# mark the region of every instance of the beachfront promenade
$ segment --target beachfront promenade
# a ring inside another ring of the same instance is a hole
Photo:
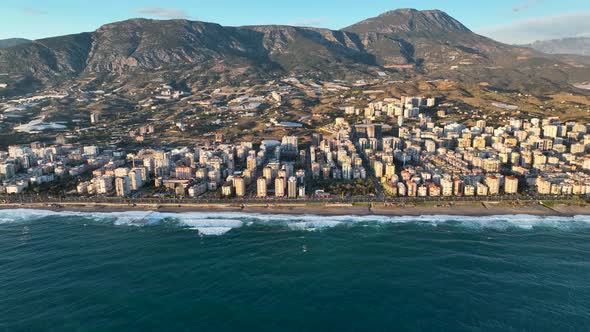
[[[385,198],[363,197],[339,198],[326,198],[322,199],[316,198],[295,199],[283,198],[179,198],[170,197],[152,198],[91,197],[69,196],[51,196],[23,194],[19,195],[0,195],[0,204],[26,204],[30,203],[41,204],[59,204],[63,203],[90,204],[125,204],[129,205],[138,204],[177,204],[182,205],[186,204],[223,205],[253,205],[276,204],[316,205],[327,204],[359,204],[357,205],[376,203],[406,204],[419,203],[448,204],[458,202],[516,202],[563,201],[589,202],[590,196],[586,195],[581,196],[565,195],[525,195],[521,194],[509,195],[481,196],[424,197],[395,197]]]

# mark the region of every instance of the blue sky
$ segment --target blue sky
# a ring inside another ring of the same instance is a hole
[[[420,0],[416,1],[396,0],[273,0],[215,0],[66,0],[2,0],[0,11],[0,39],[18,37],[33,39],[94,30],[103,24],[135,17],[162,18],[184,18],[214,22],[231,26],[265,24],[306,25],[338,29],[389,10],[398,8],[441,9],[462,22],[472,30],[504,42],[519,43],[542,39],[590,35],[590,0],[498,0],[494,1],[476,0]]]

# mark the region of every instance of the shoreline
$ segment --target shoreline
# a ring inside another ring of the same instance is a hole
[[[96,212],[111,213],[131,211],[151,211],[173,213],[203,212],[216,213],[231,212],[246,213],[332,216],[353,215],[364,216],[368,215],[389,216],[451,215],[464,216],[523,215],[548,216],[563,216],[590,215],[590,205],[578,205],[556,204],[551,207],[537,203],[511,204],[504,202],[491,202],[447,203],[439,205],[413,204],[390,204],[376,203],[363,205],[343,204],[309,204],[303,203],[281,204],[189,204],[136,204],[114,203],[83,203],[62,202],[58,203],[0,203],[0,210],[15,209],[27,209],[46,210],[58,212],[64,211],[75,212]]]

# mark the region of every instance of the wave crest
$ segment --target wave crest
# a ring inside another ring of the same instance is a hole
[[[573,230],[583,228],[590,228],[590,215],[559,216],[511,215],[479,216],[430,215],[414,216],[379,216],[373,215],[357,216],[353,215],[341,216],[335,216],[272,214],[229,212],[196,212],[174,213],[146,211],[106,212],[74,212],[66,211],[60,212],[45,210],[21,209],[0,210],[0,223],[26,222],[39,220],[50,217],[76,217],[98,221],[110,222],[118,226],[143,226],[171,222],[186,228],[197,230],[201,235],[222,235],[234,229],[255,224],[259,224],[285,226],[293,230],[316,230],[346,225],[355,225],[409,223],[414,223],[435,226],[444,225],[457,226],[477,230],[484,230],[488,229],[499,230],[518,229],[529,230],[539,227],[566,230]]]

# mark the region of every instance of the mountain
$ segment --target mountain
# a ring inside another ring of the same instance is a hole
[[[433,79],[450,79],[478,83],[484,81],[498,88],[542,91],[568,88],[571,80],[590,80],[590,70],[587,64],[574,58],[563,59],[526,48],[506,45],[476,34],[446,13],[437,10],[419,11],[411,8],[391,11],[340,30],[272,25],[260,26],[227,27],[212,23],[183,20],[162,20],[134,19],[105,25],[93,32],[43,39],[0,50],[0,72],[9,82],[9,89],[0,90],[5,95],[21,93],[34,89],[78,82],[123,82],[136,85],[148,85],[155,80],[174,79],[190,87],[197,87],[209,84],[236,84],[251,79],[266,79],[289,75],[304,75],[322,79],[349,79],[377,77],[384,72],[392,78],[403,79],[417,77]]]
[[[414,74],[420,74],[432,79],[452,79],[476,83],[484,82],[497,88],[524,91],[528,93],[544,93],[548,91],[571,89],[570,81],[590,79],[590,68],[584,58],[561,57],[549,55],[528,48],[504,44],[474,33],[461,23],[444,12],[436,10],[397,9],[357,23],[343,29],[358,34],[363,41],[368,52],[375,55],[378,63],[386,68],[399,68],[404,65],[403,60],[414,68]],[[398,42],[402,51],[397,53],[391,48],[392,42]]]
[[[342,30],[358,34],[370,53],[376,54],[382,65],[398,65],[403,63],[396,63],[395,53],[386,44],[399,43],[405,51],[405,59],[407,63],[414,64],[427,68],[446,67],[470,63],[485,63],[492,64],[493,60],[488,58],[494,53],[511,53],[517,50],[512,47],[496,42],[488,38],[477,35],[455,19],[440,10],[430,10],[420,11],[413,9],[397,9],[360,22],[345,28]]]
[[[35,81],[37,86],[49,83],[54,84],[88,76],[137,76],[141,79],[157,75],[164,75],[178,72],[189,80],[204,82],[236,82],[249,78],[269,78],[287,73],[306,73],[327,77],[333,75],[341,77],[352,75],[366,75],[376,64],[374,57],[364,51],[363,46],[356,34],[324,29],[278,26],[225,27],[218,24],[183,20],[159,20],[134,19],[102,26],[94,32],[37,40],[31,43],[0,50],[0,72],[24,80]]]
[[[574,38],[568,38],[548,40],[542,41],[538,41],[524,46],[532,48],[545,53],[554,54],[570,54],[577,55],[590,56],[590,37],[576,37]]]
[[[424,33],[428,34],[449,33],[470,33],[471,31],[461,23],[445,13],[438,10],[429,10],[419,11],[415,9],[399,9],[386,12],[376,17],[362,21],[343,29],[344,30],[359,33],[364,33],[373,32],[386,34],[405,33]]]
[[[31,41],[27,39],[17,38],[12,38],[10,39],[6,39],[0,40],[0,49],[2,48],[6,48],[22,44],[30,43]]]

